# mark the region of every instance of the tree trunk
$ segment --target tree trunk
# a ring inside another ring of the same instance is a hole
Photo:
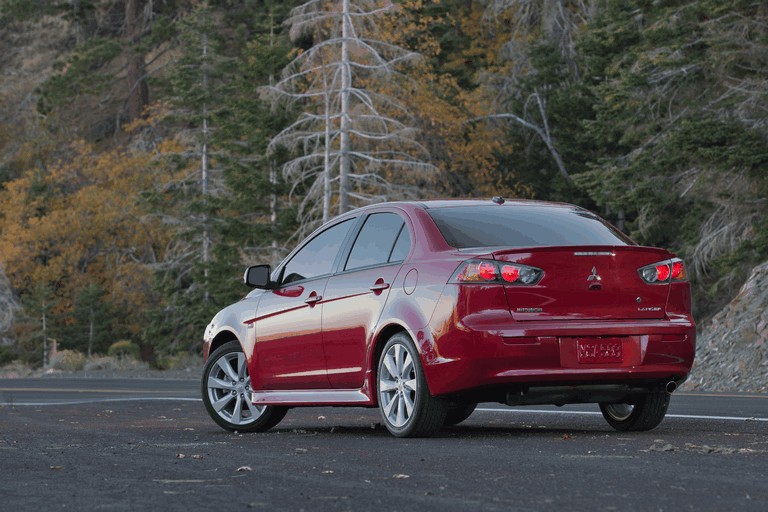
[[[209,285],[209,267],[211,259],[211,253],[212,239],[208,214],[209,178],[209,139],[210,135],[208,121],[207,103],[204,102],[202,107],[203,111],[203,135],[201,166],[201,192],[204,209],[203,216],[203,240],[202,247],[204,271],[204,301],[208,302],[210,298]],[[208,41],[207,34],[203,34],[202,60],[203,70],[203,82],[204,94],[208,95],[209,91],[208,56]]]
[[[342,25],[341,72],[342,81],[341,88],[340,156],[339,179],[339,215],[349,210],[348,187],[348,179],[351,164],[350,159],[350,92],[352,84],[349,49],[349,38],[351,37],[350,0],[343,0]]]
[[[92,356],[93,344],[94,340],[95,328],[95,313],[92,307],[89,311],[89,328],[88,343],[88,347],[87,354],[89,358]]]
[[[132,121],[141,117],[144,109],[149,102],[149,93],[146,74],[144,55],[135,50],[135,46],[141,36],[143,29],[140,19],[143,9],[145,0],[125,0],[125,35],[127,50],[127,86],[128,90],[127,111],[128,120]]]

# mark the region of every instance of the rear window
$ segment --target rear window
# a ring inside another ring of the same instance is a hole
[[[526,247],[592,245],[636,245],[633,241],[597,216],[585,210],[575,210],[567,208],[539,206],[505,206],[490,205],[478,206],[435,208],[427,210],[448,244],[461,249],[479,247]]]

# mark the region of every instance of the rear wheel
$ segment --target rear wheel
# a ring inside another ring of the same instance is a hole
[[[621,431],[648,431],[659,425],[664,418],[670,401],[670,395],[665,392],[654,392],[649,394],[640,396],[632,403],[600,403],[600,409],[607,422],[615,429]]]
[[[223,428],[230,431],[251,432],[258,432],[267,430],[278,424],[286,414],[288,408],[271,406],[257,406],[251,403],[251,385],[246,358],[238,341],[231,341],[220,347],[210,355],[204,369],[201,385],[203,401],[207,411],[214,421]]]
[[[474,411],[478,404],[476,403],[453,403],[449,405],[446,417],[444,421],[444,426],[451,426],[456,425],[466,420]]]
[[[380,411],[386,428],[396,437],[426,437],[434,434],[443,426],[448,410],[448,404],[445,400],[431,396],[428,387],[418,353],[411,339],[404,332],[391,337],[384,347],[378,366],[377,391]]]

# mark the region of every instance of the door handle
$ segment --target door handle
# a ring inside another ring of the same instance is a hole
[[[371,290],[375,292],[380,292],[389,288],[391,284],[387,283],[386,283],[382,281],[382,282],[377,281],[375,284],[370,287],[370,291]]]
[[[312,292],[312,293],[304,302],[310,305],[310,306],[314,306],[317,303],[322,300],[322,296],[318,295],[314,292]]]

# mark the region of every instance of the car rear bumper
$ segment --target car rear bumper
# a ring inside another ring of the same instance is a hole
[[[661,385],[671,380],[679,384],[688,377],[695,354],[695,326],[690,319],[678,318],[672,320],[591,321],[573,322],[515,322],[504,325],[489,325],[473,326],[467,322],[458,323],[434,336],[432,346],[422,353],[426,377],[432,394],[439,395],[471,392],[485,388],[514,387],[525,384],[535,386],[609,384]],[[578,353],[581,340],[599,343],[603,340],[621,344],[621,360],[609,362],[582,362]],[[421,342],[420,346],[425,349],[428,345]]]

